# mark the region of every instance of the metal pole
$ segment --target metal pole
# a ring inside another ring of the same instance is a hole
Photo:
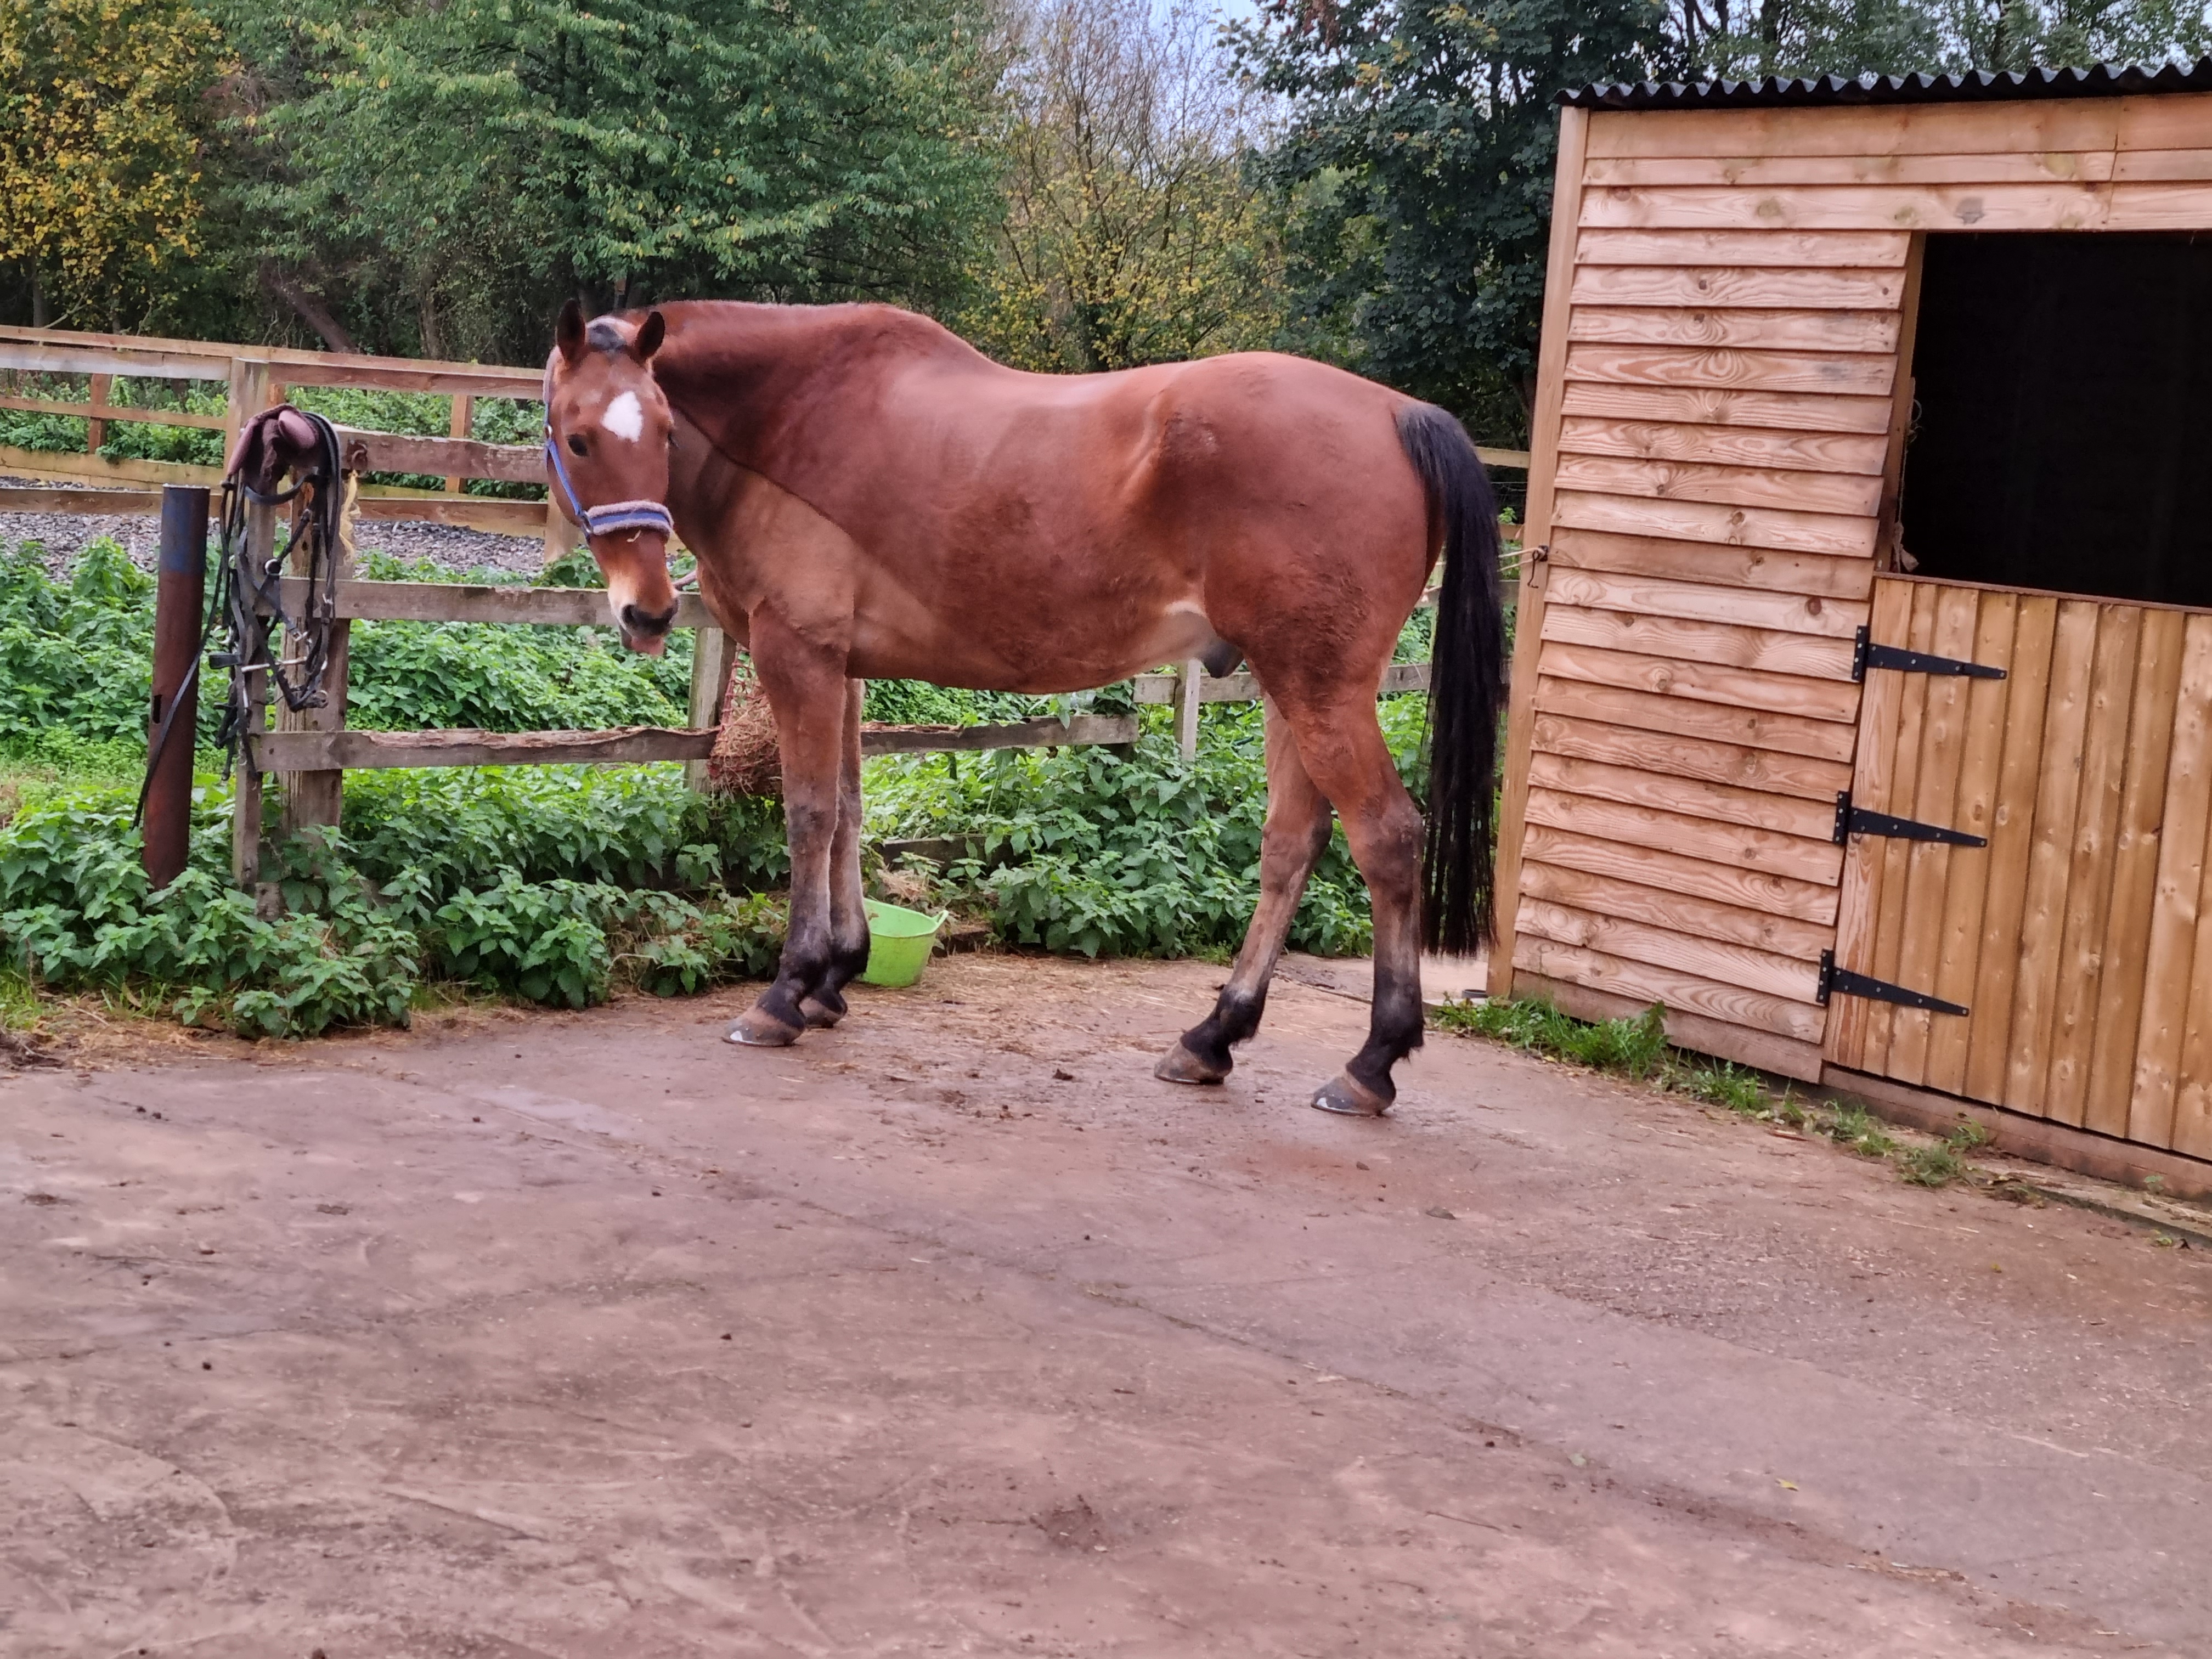
[[[204,487],[173,485],[164,487],[161,506],[143,860],[154,886],[163,887],[184,871],[187,858],[193,761],[198,702],[196,664],[201,641],[210,491]]]

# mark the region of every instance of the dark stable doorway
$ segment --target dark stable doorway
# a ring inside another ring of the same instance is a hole
[[[1903,544],[1923,576],[2212,608],[2212,235],[1942,233],[1927,235],[1913,363],[1916,408],[1902,477]]]

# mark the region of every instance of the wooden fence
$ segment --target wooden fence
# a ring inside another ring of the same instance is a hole
[[[543,539],[549,560],[580,542],[579,530],[546,501],[498,499],[465,493],[469,480],[543,485],[543,459],[538,446],[489,444],[469,437],[478,397],[539,399],[539,370],[0,326],[0,409],[77,416],[88,422],[85,454],[0,447],[0,473],[34,482],[0,486],[0,510],[99,514],[152,514],[166,483],[221,484],[221,467],[100,457],[109,425],[124,422],[222,431],[226,452],[245,420],[305,386],[431,392],[453,399],[448,437],[339,428],[344,466],[351,473],[424,473],[445,479],[440,491],[367,483],[356,499],[359,519],[434,523]],[[696,786],[712,752],[732,648],[696,595],[682,595],[675,626],[696,629],[687,727],[507,733],[466,730],[390,732],[346,729],[348,635],[352,620],[419,620],[543,625],[608,625],[604,593],[589,590],[362,580],[342,570],[324,708],[277,712],[276,729],[256,732],[240,783],[233,870],[242,885],[258,880],[261,773],[277,774],[283,784],[282,833],[336,821],[345,769],[511,763],[688,762]],[[1139,730],[1134,716],[1080,714],[1004,725],[878,729],[863,734],[870,755],[1132,743]],[[1184,752],[1194,752],[1202,703],[1257,700],[1260,687],[1249,673],[1209,677],[1194,660],[1175,672],[1138,676],[1136,702],[1174,705]],[[222,413],[114,402],[118,380],[223,386]],[[22,392],[22,375],[83,377],[88,391],[83,401]],[[267,560],[274,548],[274,510],[252,510],[243,558]],[[1377,695],[1426,689],[1427,664],[1390,668]],[[1480,454],[1492,467],[1526,468],[1526,453],[1484,448]]]

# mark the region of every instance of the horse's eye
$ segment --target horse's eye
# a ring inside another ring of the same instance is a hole
[[[570,434],[567,441],[568,446],[574,453],[580,457],[587,454],[587,447],[585,438],[580,434]]]

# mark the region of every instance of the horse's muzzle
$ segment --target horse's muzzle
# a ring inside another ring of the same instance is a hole
[[[656,613],[647,611],[634,603],[626,603],[618,610],[617,619],[626,641],[634,648],[650,654],[658,654],[675,620],[679,605],[672,601],[665,611]]]

